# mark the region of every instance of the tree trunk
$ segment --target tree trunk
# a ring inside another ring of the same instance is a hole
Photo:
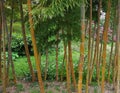
[[[78,68],[79,77],[78,78],[78,93],[82,93],[82,79],[83,75],[82,77],[83,72],[83,68],[84,58],[84,50],[85,36],[85,5],[84,0],[82,1],[81,10],[81,37],[80,50],[80,60]]]
[[[96,65],[96,69],[97,77],[97,82],[99,86],[100,84],[99,85],[100,73],[100,65],[98,60],[99,52],[99,48],[100,38],[99,34],[100,30],[100,16],[101,8],[102,4],[101,6],[102,2],[103,1],[99,0],[98,11],[98,22],[97,27],[98,25],[97,30],[97,34],[96,39],[97,37],[96,42],[96,55],[97,53],[96,59],[96,63],[95,61]]]
[[[63,58],[62,67],[66,67],[64,65],[65,59],[65,54],[66,56],[65,52],[67,52],[65,50],[66,46],[64,46],[64,54]],[[65,69],[61,70],[61,81],[63,81],[63,74],[64,70]]]
[[[110,54],[109,59],[108,72],[108,80],[106,81],[110,82],[110,72],[112,64],[113,58],[113,52],[114,40],[114,32],[112,32],[112,41]],[[113,31],[114,31],[114,30],[113,29]]]
[[[24,20],[23,13],[22,0],[18,0],[20,1],[20,8],[21,22],[22,29],[23,39],[24,43],[25,51],[27,58],[28,63],[31,75],[32,75],[32,82],[36,81],[35,80],[35,76],[32,65],[30,58],[30,55],[27,43],[26,36],[25,27]]]
[[[105,81],[105,75],[106,61],[106,50],[107,46],[108,32],[109,25],[110,17],[110,12],[111,4],[110,0],[108,0],[108,5],[106,14],[105,19],[104,29],[103,32],[103,43],[104,41],[103,46],[102,60],[103,58],[102,62],[103,60],[102,69],[102,76],[101,89],[102,93],[106,92],[105,91],[104,87]]]
[[[0,13],[0,80],[2,77],[2,62],[1,58],[2,48],[1,50],[2,46],[2,22],[1,18],[2,20],[1,15],[1,10]]]
[[[75,77],[73,64],[72,59],[72,51],[71,44],[71,40],[68,40],[68,57],[70,65],[70,71],[72,76],[73,82],[73,84],[76,91],[76,81]],[[67,34],[70,34],[67,36],[71,37],[71,32]]]
[[[94,39],[95,38],[91,38],[91,55],[90,59],[91,57],[90,62],[90,69],[93,67],[91,66],[93,61],[94,47],[94,43],[95,45]],[[94,37],[95,33],[95,30],[92,34],[92,37]]]
[[[114,36],[117,29],[116,30],[117,26],[117,22],[118,18],[117,11],[117,7],[114,6],[116,10],[116,11],[113,12],[114,16],[114,19],[112,25],[113,30],[112,33],[112,41],[110,54],[109,59],[108,72],[108,80],[107,80],[110,84],[110,73],[111,75],[110,71],[113,71],[113,78],[114,76],[114,64],[116,63],[113,62],[115,58],[116,57],[112,58],[114,57],[112,56],[116,56],[112,54],[115,54],[113,53],[114,47]],[[116,55],[117,50],[116,49],[116,45],[115,47],[115,53]],[[115,44],[117,45],[116,42]],[[117,39],[116,38],[116,40],[117,40]],[[114,81],[113,80],[113,82],[114,82]]]
[[[115,46],[115,51],[113,63],[113,85],[115,90],[116,77],[117,69],[117,65],[116,67],[117,64],[117,60],[116,62],[117,58],[117,50],[118,46],[117,48],[118,44],[117,46],[118,43],[116,41]]]
[[[91,38],[92,24],[92,0],[90,0],[90,15],[89,28],[89,36],[88,49],[88,61],[87,70],[86,83],[86,93],[88,93],[88,89],[89,81],[89,75],[90,67],[91,55],[92,55],[91,52]]]
[[[67,46],[65,42],[65,38],[63,38],[63,43],[64,51],[64,55],[63,60],[62,67],[65,67],[65,63],[67,55]],[[61,74],[61,81],[63,81],[63,75],[64,71],[62,69]],[[64,31],[62,29],[62,35],[64,35]]]
[[[34,53],[36,63],[36,67],[38,76],[39,85],[41,93],[45,93],[44,86],[42,79],[41,73],[40,62],[40,58],[38,54],[37,46],[35,36],[34,28],[33,27],[33,23],[31,11],[31,0],[28,0],[27,4],[28,4],[29,20],[30,26],[31,35],[32,39],[32,42]]]
[[[3,92],[6,93],[6,84],[7,86],[6,82],[7,84],[6,80],[7,82],[6,78],[7,80],[6,76],[7,72],[6,71],[6,48],[5,50],[6,45],[5,42],[6,44],[5,39],[6,38],[5,31],[5,24],[4,26],[5,22],[4,24],[5,20],[1,21],[4,23],[2,23],[3,25],[2,29],[3,27],[2,32],[3,30],[2,34],[3,32],[2,36],[3,40],[3,47],[2,45],[3,49],[3,81],[2,79],[3,83]]]
[[[113,60],[114,64],[113,75],[113,86],[115,90],[115,93],[117,92],[117,86],[116,88],[117,82],[117,76],[118,72],[117,74],[118,70],[118,45],[119,47],[118,43],[119,45],[118,40],[118,35],[116,34],[117,35],[116,38],[116,44],[115,49],[114,62]],[[118,30],[117,29],[117,31],[118,31]]]
[[[89,76],[90,74],[88,83],[90,84],[92,80],[93,71],[95,62],[94,60],[95,56],[96,49],[95,46],[94,42],[95,44],[94,38],[96,31],[96,24],[95,22],[94,31],[92,37],[93,37],[92,40],[91,55],[90,65],[90,69],[89,74],[90,72]],[[93,55],[94,55],[94,56],[93,57]]]
[[[117,58],[118,64],[118,69],[117,76],[117,80],[116,93],[119,93],[119,89],[120,81],[120,0],[118,0],[118,22],[117,35],[118,38],[117,39],[118,46],[117,51],[118,49],[117,53],[118,51],[118,60]]]
[[[70,88],[71,82],[70,69],[70,62],[68,57],[68,53],[65,58],[67,59],[65,59],[66,63],[66,71],[67,83],[67,89],[68,93],[72,93],[71,90],[71,86]],[[66,52],[67,54],[67,49]],[[68,49],[68,51],[69,51],[69,50]]]
[[[5,43],[6,37],[5,29],[6,31],[5,26],[5,22],[4,15],[5,17],[4,10],[4,1],[2,0],[0,2],[1,9],[2,23],[2,53],[3,51],[2,55],[3,53],[2,57],[3,67],[2,73],[3,71],[2,75],[3,73],[2,77],[3,89],[3,93],[6,93],[6,51],[5,46],[6,48],[6,41]]]
[[[14,68],[14,64],[12,60],[12,48],[11,44],[12,40],[12,36],[13,22],[13,0],[11,3],[11,10],[12,8],[11,13],[10,27],[10,29],[9,33],[7,30],[8,40],[8,58],[7,71],[7,86],[9,83],[9,66],[11,63],[12,72],[15,85],[17,82],[16,76]],[[7,26],[7,22],[6,25]],[[6,18],[5,17],[5,19],[6,19]],[[7,28],[8,27],[6,27],[6,28]]]
[[[70,78],[70,65],[67,53],[67,45],[65,41],[65,37],[63,40],[64,48],[64,59],[63,60],[65,61],[66,67],[66,72],[67,86],[67,91],[68,93],[72,93],[71,90],[71,86],[70,88],[71,83]],[[64,35],[64,32],[61,33]]]
[[[112,80],[113,78],[113,85],[115,90],[116,83],[115,85],[116,81],[116,79],[117,75],[116,77],[117,71],[117,53],[118,49],[117,51],[118,46],[117,48],[118,44],[119,43],[115,42],[115,48],[114,57],[112,62],[113,76]],[[115,10],[116,8],[115,14],[114,27],[114,29],[116,33],[116,41],[118,37],[116,30],[117,32],[118,19],[118,14],[117,16],[118,11],[117,10],[117,5],[116,7]]]
[[[57,32],[56,39],[57,43],[56,44],[56,81],[58,81],[58,40],[59,34]]]

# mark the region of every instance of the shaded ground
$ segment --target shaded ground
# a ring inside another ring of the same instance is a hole
[[[26,82],[24,81],[20,81],[22,82],[18,82],[18,84],[16,86],[12,84],[7,88],[7,92],[10,93],[40,93],[39,87],[37,82],[33,83]],[[66,87],[64,82],[60,83],[62,82],[44,82],[45,86],[46,93],[68,93],[66,91]]]
[[[39,86],[38,88],[38,83],[37,82],[33,83],[31,83],[23,81],[19,81],[17,85],[13,85],[13,83],[10,83],[9,87],[7,89],[7,93],[40,93]],[[66,83],[64,82],[44,82],[45,86],[46,93],[67,93]],[[89,93],[101,93],[101,91],[100,87],[96,87],[90,86],[89,89]],[[105,93],[114,93],[113,86],[111,85],[106,85],[105,88]],[[76,92],[75,92],[73,87],[71,87],[72,93],[78,93]],[[83,93],[85,93],[85,86],[83,86]],[[2,88],[0,85],[0,90],[2,90]],[[2,93],[2,91],[0,91],[0,93]]]

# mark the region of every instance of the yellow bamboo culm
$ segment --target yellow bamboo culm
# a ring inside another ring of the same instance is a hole
[[[82,79],[83,75],[82,77],[83,72],[83,68],[84,58],[84,49],[85,35],[85,7],[84,0],[82,1],[81,10],[81,37],[80,50],[80,61],[78,67],[78,71],[79,75],[78,80],[78,93],[82,93]]]
[[[32,11],[31,8],[31,0],[29,0],[27,1],[28,7],[29,18],[30,28],[32,40],[32,42],[34,53],[34,55],[36,63],[36,67],[38,76],[38,80],[41,93],[45,93],[44,86],[42,79],[41,73],[40,62],[40,56],[38,54],[37,46],[36,42],[34,29],[33,26],[32,14],[31,11]]]
[[[87,70],[86,83],[86,93],[88,93],[88,88],[89,82],[89,78],[90,74],[89,76],[90,70],[90,65],[91,61],[90,63],[91,57],[91,34],[92,28],[91,30],[92,24],[92,0],[90,0],[90,15],[89,28],[89,36],[88,49],[88,59]]]
[[[101,93],[105,93],[104,84],[105,86],[105,75],[106,61],[106,55],[107,41],[108,37],[107,33],[108,35],[108,30],[110,18],[110,12],[111,4],[111,0],[108,0],[107,12],[106,13],[104,26],[103,35],[103,43],[104,41],[103,46],[102,59],[103,60],[102,65],[102,75],[101,88]]]

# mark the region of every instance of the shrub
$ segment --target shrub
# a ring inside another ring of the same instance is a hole
[[[25,50],[24,46],[23,37],[21,34],[15,33],[14,33],[12,37],[12,51],[16,53],[20,56],[25,56]],[[28,48],[31,55],[33,55],[32,44],[31,38],[30,35],[27,35],[26,39],[27,39]]]

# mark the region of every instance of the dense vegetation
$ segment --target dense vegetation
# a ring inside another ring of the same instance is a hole
[[[16,86],[21,87],[17,83],[22,79],[28,82],[33,82],[38,81],[39,87],[41,93],[45,93],[46,89],[44,85],[47,81],[58,81],[65,82],[67,93],[72,93],[74,89],[75,93],[82,93],[85,89],[85,93],[89,93],[89,88],[93,85],[101,88],[101,93],[106,93],[106,85],[113,85],[114,93],[119,93],[120,71],[120,18],[120,0],[67,0],[6,0],[1,0],[0,3],[0,77],[3,93],[6,93],[6,88],[10,86],[10,81],[13,81]]]

